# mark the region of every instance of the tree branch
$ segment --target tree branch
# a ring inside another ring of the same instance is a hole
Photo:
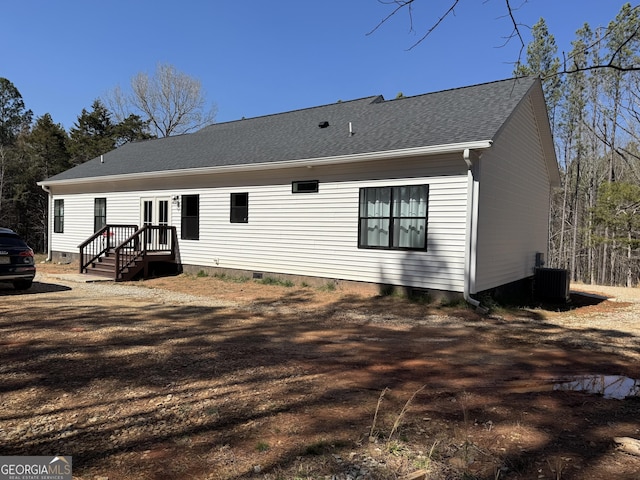
[[[416,0],[392,0],[390,1],[378,0],[379,3],[386,4],[395,4],[398,6],[384,18],[370,31],[366,35],[370,35],[377,31],[377,30],[397,13],[403,9],[408,6],[410,18],[412,21],[411,12],[411,4]],[[412,22],[410,31],[413,29]]]
[[[460,0],[454,0],[454,1],[447,11],[442,15],[432,27],[428,29],[428,31],[416,42],[412,46],[407,49],[411,50],[417,46],[425,40],[450,14],[455,14],[454,10]]]
[[[631,42],[636,36],[640,30],[640,25],[634,32],[625,39],[613,53],[611,57],[611,59],[609,63],[612,64],[615,58],[627,44]],[[638,8],[637,6],[634,10]]]
[[[622,72],[627,72],[640,71],[640,65],[636,66],[636,65],[625,67],[613,64],[610,62],[606,64],[593,65],[582,67],[577,67],[573,69],[564,69],[551,76],[555,76],[565,74],[571,74],[602,69],[611,69]]]
[[[396,6],[392,12],[391,12],[385,17],[370,31],[365,35],[370,35],[377,31],[382,25],[386,23],[401,10],[407,8],[410,22],[410,31],[414,31],[413,24],[413,4],[415,0],[392,0],[388,1],[382,0],[377,0],[383,4],[395,4]],[[432,32],[436,30],[441,23],[450,15],[455,13],[454,9],[458,4],[460,0],[453,0],[450,6],[446,11],[427,31],[423,36],[406,50],[411,50],[423,42]]]
[[[568,63],[573,57],[564,57],[564,68],[549,77],[601,69],[610,69],[625,73],[629,72],[640,71],[640,65],[621,65],[614,63],[617,57],[624,47],[640,35],[640,27],[624,39],[612,54],[608,62],[582,67],[568,67]],[[509,18],[513,28],[510,34],[504,37],[505,42],[499,47],[503,47],[516,38],[521,45],[515,65],[520,65],[526,45],[520,29],[527,26],[518,22],[514,13],[529,1],[523,0],[519,7],[513,7],[513,0],[504,0],[506,13],[502,18]],[[410,25],[410,31],[414,31],[413,8],[416,0],[378,0],[380,4],[395,5],[394,9],[377,24],[367,35],[373,34],[399,12],[404,9],[408,10]],[[451,0],[450,6],[425,33],[406,50],[412,50],[426,40],[442,23],[449,15],[455,15],[455,9],[458,5],[460,0]],[[587,52],[612,33],[609,28],[604,36],[583,50],[582,53]],[[638,6],[633,7],[632,11],[640,8],[639,4]]]
[[[630,156],[637,161],[640,160],[640,156],[632,152],[625,148],[614,146],[612,142],[608,139],[606,135],[596,131],[588,123],[583,121],[584,127],[594,135],[598,140],[611,149],[622,158],[629,168],[630,168],[631,172],[638,182],[640,182],[640,177],[629,158]],[[618,128],[620,128],[630,134],[632,133],[627,130],[622,125],[618,124]]]
[[[508,15],[511,20],[513,27],[512,33],[508,36],[505,42],[502,46],[506,46],[512,39],[517,37],[520,43],[520,47],[517,60],[515,65],[520,65],[521,63],[522,55],[525,48],[525,43],[523,38],[520,32],[520,25],[516,20],[509,0],[505,0],[507,9],[508,11]],[[527,3],[527,0],[524,0],[524,3]]]

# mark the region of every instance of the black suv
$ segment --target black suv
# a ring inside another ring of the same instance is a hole
[[[13,231],[7,228],[0,227],[0,282],[12,282],[15,289],[22,290],[30,288],[34,279],[36,271],[34,263],[34,254],[32,249]]]

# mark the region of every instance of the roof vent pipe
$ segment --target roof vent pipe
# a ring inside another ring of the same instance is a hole
[[[349,122],[348,127],[349,125],[349,135],[352,136],[356,133],[353,130],[352,122]]]
[[[329,122],[327,121],[323,121],[318,124],[319,129],[320,128],[327,128],[329,126]]]
[[[100,163],[104,163],[104,155],[101,154],[100,159]]]

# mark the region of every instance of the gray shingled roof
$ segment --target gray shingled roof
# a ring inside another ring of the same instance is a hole
[[[506,80],[386,101],[379,96],[254,118],[215,124],[191,134],[126,144],[104,155],[104,163],[97,158],[52,177],[44,182],[184,169],[251,164],[320,158],[420,147],[492,140],[513,111],[537,80],[533,77]],[[327,121],[328,127],[319,129],[319,123]],[[355,134],[349,136],[349,121]]]

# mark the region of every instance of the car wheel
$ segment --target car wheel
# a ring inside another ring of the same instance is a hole
[[[18,280],[13,282],[14,288],[17,290],[25,290],[29,289],[32,285],[32,281],[30,280]]]

